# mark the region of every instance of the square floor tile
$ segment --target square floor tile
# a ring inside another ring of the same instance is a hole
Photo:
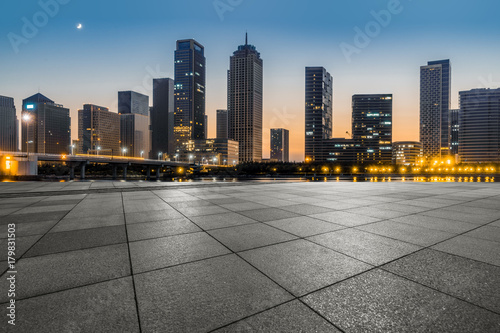
[[[475,224],[453,220],[440,218],[432,216],[428,216],[420,214],[415,214],[392,219],[392,221],[408,224],[421,227],[437,230],[458,234],[479,227]]]
[[[133,241],[156,238],[201,231],[197,226],[186,218],[181,219],[176,219],[161,221],[131,224],[127,225],[128,240]]]
[[[231,213],[214,214],[210,215],[202,216],[191,217],[190,219],[199,226],[205,230],[227,227],[235,226],[254,223],[258,223],[258,222],[245,216],[238,214],[239,213],[229,212]]]
[[[286,211],[278,208],[269,208],[267,209],[259,209],[257,210],[243,211],[239,213],[241,214],[258,221],[263,222],[271,221],[275,220],[296,217],[300,215],[290,212]]]
[[[425,249],[401,259],[383,266],[384,269],[440,291],[494,311],[500,314],[500,303],[498,297],[500,294],[500,267],[487,264],[434,250]]]
[[[110,227],[115,226],[124,225],[125,222],[123,214],[119,214],[113,215],[94,217],[71,218],[64,218],[49,232],[57,232],[78,230],[105,227]]]
[[[129,332],[139,332],[139,327],[134,296],[134,291],[131,278],[127,277],[50,294],[36,297],[16,302],[18,320],[16,326],[19,331],[28,332]]]
[[[422,246],[429,246],[452,237],[456,234],[421,227],[392,221],[384,221],[362,226],[356,227],[361,230],[366,231],[395,239],[414,244]]]
[[[354,229],[346,229],[315,236],[309,237],[308,240],[327,247],[373,265],[380,265],[408,254],[421,249],[419,246],[400,241]]]
[[[135,277],[137,297],[142,328],[146,332],[206,332],[262,311],[291,299],[291,295],[235,255],[229,255],[137,275]]]
[[[342,211],[336,211],[332,212],[317,214],[310,215],[310,217],[334,223],[345,226],[350,227],[376,222],[381,220],[379,218],[375,218],[363,215],[350,213]]]
[[[487,240],[464,236],[458,236],[454,238],[433,246],[434,249],[468,258],[495,265],[500,266],[500,243]]]
[[[175,219],[184,218],[185,216],[180,213],[172,208],[169,209],[156,211],[130,213],[126,214],[126,223],[128,224],[148,222],[159,221],[170,219]]]
[[[297,237],[264,224],[251,224],[240,226],[211,230],[207,232],[210,234],[233,251],[237,252],[254,248],[287,241],[298,238]]]
[[[345,228],[344,226],[339,225],[312,218],[305,216],[297,217],[286,219],[279,220],[275,221],[265,222],[269,225],[285,231],[300,237],[305,237],[323,233]]]
[[[375,270],[363,274],[307,296],[302,299],[310,306],[346,332],[494,332],[500,328],[500,316],[488,311],[386,272]]]
[[[16,300],[90,284],[126,276],[130,275],[130,267],[129,262],[128,249],[126,244],[119,244],[110,246],[74,251],[30,258],[23,258],[17,262],[16,267],[19,274],[16,283]],[[0,289],[7,290],[7,281],[4,274],[0,279]],[[0,293],[0,303],[7,301],[7,293]]]
[[[355,275],[373,267],[321,246],[317,245],[305,240],[298,240],[289,242],[252,250],[241,253],[242,257],[293,294],[299,296],[313,291]]]
[[[132,242],[129,244],[133,270],[134,274],[147,271],[163,268],[174,265],[221,255],[231,253],[225,247],[204,232],[200,232],[154,239]]]
[[[464,236],[483,239],[493,241],[500,242],[500,227],[492,226],[487,225],[471,231],[464,234]]]

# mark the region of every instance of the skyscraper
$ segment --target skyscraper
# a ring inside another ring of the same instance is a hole
[[[420,81],[420,141],[423,145],[424,156],[426,159],[439,158],[443,156],[449,155],[450,147],[449,143],[450,137],[449,117],[451,86],[451,68],[449,60],[441,60],[439,61],[430,61],[427,66],[423,66],[419,69],[421,74]]]
[[[284,162],[289,162],[289,130],[281,128],[271,129],[271,146],[270,159],[275,161]]]
[[[176,150],[189,140],[196,140],[205,139],[205,92],[206,60],[204,54],[204,47],[193,39],[177,41],[177,47],[175,53],[175,102],[174,133]]]
[[[333,126],[333,80],[330,74],[322,67],[306,67],[305,72],[305,155],[306,161],[319,161],[323,160],[323,152],[322,154],[323,140],[332,138]]]
[[[89,104],[85,104],[81,110],[78,110],[78,144],[77,151],[82,154],[89,153],[111,155],[120,155],[120,115],[114,112],[110,112],[108,108]]]
[[[390,163],[392,159],[392,94],[375,94],[371,95],[354,95],[352,99],[352,105],[353,109],[352,116],[352,132],[353,140],[359,144],[360,149],[357,154],[357,161],[360,163],[374,162],[381,163]]]
[[[153,79],[153,106],[151,110],[152,147],[151,158],[157,158],[158,153],[167,153],[172,155],[175,151],[174,142],[174,115],[175,111],[174,106],[174,80],[169,78]]]
[[[217,114],[216,123],[217,131],[216,135],[217,139],[227,139],[228,137],[228,111],[226,110],[217,110]]]
[[[462,91],[459,93],[460,99],[460,120],[459,143],[459,156],[463,162],[500,162],[500,89],[475,89],[467,91]]]
[[[31,153],[50,154],[67,154],[70,152],[71,138],[71,121],[69,109],[65,108],[61,105],[56,104],[50,99],[39,93],[23,100],[22,145],[22,151]]]
[[[458,154],[459,141],[460,121],[460,109],[451,109],[449,112],[449,116],[450,136],[450,153],[454,156]]]
[[[245,45],[240,45],[230,58],[230,68],[228,72],[228,127],[229,131],[228,138],[239,142],[239,158],[240,162],[260,162],[262,159],[262,132],[263,110],[263,62],[255,46],[248,44],[248,36],[246,36]]]
[[[14,99],[10,97],[0,96],[0,151],[8,151],[12,152],[17,151],[18,147],[18,136],[17,127],[18,127],[15,104],[14,103]]]
[[[150,156],[151,144],[150,118],[149,113],[149,97],[133,91],[118,92],[118,108],[120,115],[120,134],[121,148],[124,152],[123,155],[135,157],[146,157]]]

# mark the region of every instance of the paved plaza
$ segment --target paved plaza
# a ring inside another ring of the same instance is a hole
[[[500,332],[500,185],[496,183],[251,183],[207,183],[103,182],[31,183],[0,183],[0,258],[3,275],[0,280],[0,300],[2,311],[0,331],[25,332],[485,332]],[[7,225],[16,223],[16,327],[7,324]]]

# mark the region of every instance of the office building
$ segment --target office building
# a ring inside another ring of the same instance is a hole
[[[226,139],[209,139],[205,140],[190,140],[184,143],[182,149],[179,150],[175,157],[175,160],[199,164],[212,165],[237,165],[239,158],[239,145],[237,141]]]
[[[459,93],[460,99],[460,118],[459,147],[458,149],[461,160],[466,163],[474,162],[500,162],[500,89],[475,89],[467,91],[462,91]]]
[[[110,112],[108,108],[90,104],[85,104],[81,110],[78,110],[78,144],[77,151],[82,154],[120,155],[120,115],[114,112]]]
[[[228,72],[228,127],[229,129],[228,138],[239,142],[239,162],[260,162],[262,159],[262,132],[263,110],[263,61],[257,51],[255,46],[248,44],[248,35],[245,40],[245,45],[240,45],[230,58],[230,68]]]
[[[151,133],[150,126],[149,103],[149,97],[133,91],[118,92],[118,108],[120,115],[120,148],[124,156],[149,158],[151,149]]]
[[[392,94],[373,94],[371,95],[354,95],[352,99],[352,138],[359,145],[360,149],[357,153],[357,163],[391,163],[392,157],[392,111],[393,99]]]
[[[71,140],[71,121],[69,109],[65,108],[39,93],[23,100],[22,107],[23,112],[22,129],[22,151],[31,153],[48,154],[67,154],[70,152]]]
[[[217,110],[217,114],[216,123],[217,121],[216,128],[216,135],[217,139],[227,139],[228,137],[228,111],[226,110]]]
[[[204,47],[193,39],[177,41],[177,47],[175,53],[175,94],[174,138],[176,150],[182,148],[182,144],[190,140],[200,140],[206,138],[204,121],[205,123],[205,118],[206,60],[204,54]]]
[[[333,133],[333,80],[330,74],[322,67],[306,67],[305,72],[305,161],[323,161],[323,155],[322,149],[324,140],[331,138]]]
[[[271,161],[285,162],[289,162],[289,130],[281,128],[280,128],[270,130],[271,140],[271,148],[270,157]]]
[[[421,143],[416,141],[399,141],[397,142],[393,142],[392,159],[392,163],[398,165],[416,165],[421,163],[423,156],[423,148]]]
[[[458,155],[459,140],[460,122],[460,109],[452,109],[449,111],[450,141],[450,153],[453,157]]]
[[[16,114],[16,110],[13,98],[4,96],[0,96],[0,151],[4,151],[15,152],[18,150],[18,122]]]
[[[174,105],[174,80],[169,78],[153,79],[153,106],[151,110],[152,149],[151,152],[151,158],[157,158],[158,154],[163,153],[171,155],[175,154],[174,135],[174,116],[175,112]]]
[[[352,139],[340,138],[332,138],[323,140],[322,145],[322,149],[320,157],[318,160],[329,162],[335,162],[347,164],[356,163],[357,153],[361,150],[359,144]]]
[[[429,61],[428,65],[420,67],[420,141],[423,145],[424,157],[428,160],[447,156],[450,152],[450,133],[449,118],[451,87],[451,66],[449,60]]]
[[[118,114],[138,114],[146,116],[149,116],[149,97],[145,95],[132,91],[122,91],[118,93]]]

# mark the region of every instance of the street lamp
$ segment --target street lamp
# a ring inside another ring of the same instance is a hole
[[[158,155],[158,160],[160,160],[160,156],[161,157],[163,153],[161,152],[159,152]]]
[[[73,143],[71,146],[71,155],[74,155],[74,150],[75,146]]]
[[[213,159],[213,163],[215,166],[217,161],[218,161],[217,157],[214,157]]]
[[[122,157],[125,156],[126,151],[127,153],[127,148],[122,148]]]
[[[174,156],[176,160],[176,162],[178,162],[178,158],[180,156],[177,154]]]
[[[192,160],[194,156],[193,155],[189,155],[189,163],[191,163],[191,159]]]
[[[101,147],[99,146],[96,147],[97,151],[97,156],[99,156],[99,152],[101,149]]]
[[[143,150],[139,153],[141,154],[141,159],[143,157],[144,151]]]

